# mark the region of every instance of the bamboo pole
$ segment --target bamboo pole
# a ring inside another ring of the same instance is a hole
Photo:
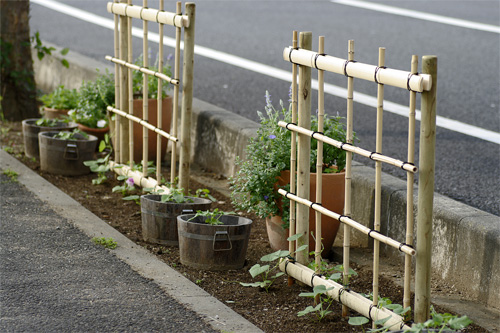
[[[297,194],[299,197],[309,199],[310,195],[310,143],[311,137],[298,134],[298,164],[297,169],[298,173],[297,180]],[[310,129],[311,121],[311,68],[304,66],[299,66],[298,114],[298,126]],[[296,233],[301,235],[297,240],[297,248],[303,245],[309,245],[309,208],[302,205],[297,205],[296,210],[297,210]],[[312,32],[301,32],[299,35],[299,47],[310,50],[312,46]],[[305,265],[308,263],[308,251],[302,251],[296,254],[298,262]]]
[[[178,118],[179,96],[179,86],[175,84],[174,88],[173,105],[173,109],[171,123],[171,132],[173,136],[178,136]],[[181,31],[181,27],[176,27],[176,43],[174,61],[174,78],[178,80],[180,75],[180,53]],[[177,172],[177,144],[172,144],[171,149],[171,176],[170,181],[173,185]],[[176,5],[176,12],[179,16],[182,12],[182,6],[179,0]]]
[[[347,108],[346,141],[349,145],[353,143],[353,77],[347,77]],[[348,151],[346,152],[345,181],[345,192],[344,215],[350,218],[351,216],[351,196],[352,164],[352,154]],[[350,246],[350,242],[351,232],[350,227],[346,225],[344,229],[343,256],[343,283],[345,287],[349,287]],[[348,61],[354,61],[354,41],[349,39],[348,48]],[[343,304],[342,309],[342,316],[348,316],[349,312],[347,307]]]
[[[414,192],[414,173],[407,173],[407,205],[406,218],[407,222],[406,229],[406,244],[413,246],[413,241],[414,217],[413,212],[414,204],[413,200]],[[416,93],[412,91],[410,92],[409,113],[408,145],[408,155],[407,159],[409,163],[414,163],[415,145],[415,125]],[[403,302],[403,308],[410,307],[412,266],[412,260],[411,256],[405,255],[404,289]],[[418,56],[414,55],[413,54],[411,64],[411,73],[417,73],[418,69]]]
[[[311,286],[323,285],[327,288],[334,288],[326,292],[328,295],[343,305],[352,309],[364,316],[370,318],[374,321],[390,317],[385,323],[389,330],[410,330],[409,326],[405,325],[402,317],[387,309],[383,308],[373,307],[370,300],[358,294],[331,280],[327,280],[323,277],[315,275],[313,271],[307,267],[299,263],[293,262],[288,259],[284,259],[280,262],[279,269],[304,284]]]
[[[162,89],[163,81],[158,77],[157,103],[157,123],[158,127],[162,127],[163,120],[162,103]],[[162,179],[161,174],[161,157],[162,153],[161,146],[161,136],[157,134],[156,138],[157,143],[156,156],[156,179],[160,185]],[[161,74],[163,71],[163,41],[164,31],[162,23],[158,23],[159,33],[159,38],[158,61],[158,70]],[[164,4],[163,0],[160,0],[159,4],[161,12],[164,8]],[[170,131],[170,129],[166,129],[164,130]]]
[[[174,137],[168,133],[144,120],[140,118],[129,114],[121,110],[109,106],[108,105],[107,110],[125,118],[131,120],[140,124],[144,127],[149,129],[156,133],[160,134],[161,135],[169,140],[173,142],[178,142],[178,138]]]
[[[302,49],[296,50],[290,47],[286,47],[283,52],[283,56],[284,60],[296,63],[300,65],[317,68],[326,71],[349,76],[373,82],[378,82],[385,85],[397,87],[419,92],[428,91],[432,88],[431,76],[426,74],[412,75],[411,72],[387,68],[383,69],[377,69],[377,66],[356,62],[349,62],[343,59],[326,55],[320,55],[316,52]]]
[[[292,123],[288,123],[281,121],[277,123],[281,127],[286,128],[292,132],[296,132],[307,135],[315,139],[336,147],[340,149],[366,157],[367,157],[375,161],[379,161],[401,168],[406,171],[414,173],[418,171],[417,167],[411,163],[392,158],[375,152],[371,152],[362,148],[353,146],[333,139],[319,133],[315,133],[314,131],[302,128]]]
[[[278,189],[278,193],[284,196],[289,199],[318,211],[322,214],[333,218],[343,223],[347,226],[354,228],[359,231],[370,237],[390,246],[397,249],[406,254],[415,255],[416,253],[415,249],[405,244],[392,239],[374,230],[369,228],[347,216],[336,213],[325,208],[309,200],[305,199],[286,191],[282,189]]]
[[[430,295],[432,240],[433,199],[434,193],[435,146],[436,126],[437,56],[424,56],[422,60],[422,72],[432,75],[432,89],[422,94],[421,107],[420,154],[419,153],[420,169],[418,195],[417,238],[416,274],[415,281],[415,322],[424,322],[429,318],[430,306]]]
[[[175,13],[138,6],[124,4],[120,4],[108,2],[107,7],[107,11],[111,13],[127,16],[140,19],[144,21],[148,21],[158,23],[165,24],[177,27],[186,27],[186,28],[190,26],[190,18],[186,15],[178,15]]]
[[[122,65],[131,69],[139,71],[146,74],[154,76],[168,82],[169,83],[175,85],[179,85],[179,80],[171,78],[168,76],[164,74],[157,71],[154,71],[150,69],[136,65],[135,64],[113,57],[107,56],[104,58],[116,64]]]
[[[127,75],[128,83],[127,81],[128,93],[128,110],[129,114],[133,115],[133,73],[131,68],[128,68]],[[127,56],[128,62],[133,62],[132,39],[132,18],[127,16]],[[134,134],[133,121],[129,119],[128,128],[129,126],[129,163],[130,167],[134,167]],[[128,4],[131,5],[132,0],[128,0]]]
[[[149,177],[145,177],[142,172],[133,169],[129,166],[117,163],[113,161],[110,161],[110,168],[116,173],[123,176],[127,176],[133,179],[135,184],[144,188],[151,188],[153,192],[157,192],[160,190],[162,190],[164,194],[168,194],[170,191],[170,189],[157,183],[156,179]]]
[[[143,72],[143,112],[142,116],[145,121],[149,121],[149,104],[148,77],[148,73]],[[142,161],[143,173],[147,174],[149,154],[149,134],[146,128],[147,127],[143,127],[143,144]],[[145,20],[143,20],[143,67],[147,69],[149,65],[148,48],[148,22]],[[143,6],[145,7],[149,6],[147,0],[143,0]],[[157,122],[157,126],[160,127],[161,122]]]
[[[183,72],[183,85],[181,127],[181,142],[179,180],[179,188],[183,188],[187,192],[189,189],[190,153],[191,147],[191,133],[192,111],[193,87],[194,46],[195,28],[195,15],[196,5],[193,3],[185,3],[186,13],[189,19],[190,26],[184,30],[184,49]]]
[[[120,144],[120,161],[125,162],[130,160],[128,145],[129,137],[129,129],[127,119],[121,117],[119,129],[121,135],[120,136],[120,141],[116,144]],[[127,113],[128,113],[128,92],[127,88],[128,78],[128,73],[122,65],[120,68],[120,99],[119,108]],[[119,49],[120,59],[127,59],[128,40],[127,36],[128,26],[128,19],[124,16],[120,16],[120,39]],[[126,2],[128,0],[119,0],[122,2]]]
[[[291,147],[290,170],[290,191],[295,194],[296,184],[296,159],[297,155],[296,148],[296,132],[292,131],[291,134]],[[291,94],[292,116],[292,123],[297,123],[297,65],[292,63],[292,77]],[[291,238],[296,232],[296,206],[293,200],[290,202],[289,235]],[[297,31],[293,31],[293,42],[292,44],[294,48],[297,48]],[[295,247],[295,242],[289,242],[289,252],[294,253],[296,248]],[[290,276],[288,279],[288,284],[290,287],[293,283],[293,280]]]
[[[376,152],[381,154],[382,152],[383,115],[384,85],[378,82],[377,89],[377,109],[376,132]],[[382,164],[380,161],[375,161],[375,203],[374,226],[374,230],[380,231],[381,221],[381,186]],[[380,246],[380,242],[374,239],[373,270],[373,282],[372,286],[373,296],[373,305],[378,306],[379,284],[379,268]],[[379,58],[378,65],[380,69],[385,66],[385,48],[379,48]],[[374,323],[372,328],[375,328]]]
[[[316,173],[316,201],[320,206],[322,202],[322,179],[323,157],[323,141],[317,141],[317,150]],[[315,236],[315,255],[316,273],[321,274],[321,264],[322,256],[321,258],[322,246],[321,214],[319,211],[315,211],[315,221],[316,225]],[[324,128],[324,72],[318,69],[318,132],[322,133]],[[319,36],[318,47],[319,54],[324,53],[324,36]]]
[[[115,158],[119,163],[122,163],[121,156],[120,143],[120,117],[117,115],[115,115],[114,136]],[[114,56],[119,58],[119,15],[114,13]],[[115,62],[115,71],[114,75],[115,83],[115,104],[119,109],[120,97],[120,66]],[[118,1],[120,0],[115,0],[115,2]]]

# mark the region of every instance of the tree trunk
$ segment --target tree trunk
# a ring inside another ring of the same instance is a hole
[[[6,0],[0,0],[0,19],[1,25],[0,30],[1,82],[0,80],[1,111],[7,120],[17,121],[38,116],[38,111],[36,99],[36,87],[34,78],[33,65],[31,54],[31,50],[29,24],[29,0],[10,1]]]

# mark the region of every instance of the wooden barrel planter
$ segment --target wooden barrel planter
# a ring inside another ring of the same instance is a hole
[[[59,132],[53,131],[49,132],[39,132],[40,162],[40,166],[41,170],[54,174],[69,176],[73,176],[82,175],[90,173],[90,168],[83,164],[84,161],[93,160],[97,143],[97,137],[90,135],[87,140],[80,134],[75,135],[79,137],[78,140],[66,140],[53,137]]]
[[[73,123],[58,122],[56,127],[46,127],[35,125],[39,118],[33,118],[31,119],[26,119],[22,121],[22,126],[23,136],[25,151],[25,155],[30,158],[40,158],[39,147],[39,142],[38,133],[45,131],[59,131],[66,130],[70,131],[77,128],[77,124]]]
[[[220,221],[224,224],[220,225],[211,225],[204,223],[205,217],[198,217],[189,221],[195,214],[187,214],[178,216],[179,250],[181,264],[197,269],[210,270],[231,270],[240,269],[244,266],[252,220],[237,216],[225,215],[221,216]]]
[[[182,214],[184,210],[190,210],[194,212],[198,210],[209,210],[212,202],[210,200],[202,198],[188,197],[192,202],[179,203],[173,202],[161,202],[161,195],[141,195],[142,234],[144,241],[161,245],[176,246],[179,244],[178,238],[177,217]]]

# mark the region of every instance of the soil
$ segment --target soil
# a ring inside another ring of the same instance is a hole
[[[311,288],[297,283],[289,287],[285,275],[277,279],[268,292],[256,288],[240,286],[239,282],[255,282],[247,271],[263,256],[272,252],[267,239],[265,220],[248,214],[241,214],[253,220],[251,234],[244,268],[239,270],[223,271],[203,271],[186,267],[180,263],[178,247],[160,246],[142,241],[140,207],[133,201],[124,201],[121,193],[111,191],[113,187],[121,184],[112,173],[108,173],[106,182],[101,185],[92,185],[92,179],[96,178],[95,174],[73,177],[53,175],[40,171],[39,162],[25,157],[24,152],[21,123],[17,122],[1,122],[2,135],[0,142],[4,149],[46,179],[79,202],[85,207],[133,241],[148,249],[159,258],[238,313],[266,332],[295,332],[299,331],[322,332],[360,332],[362,328],[348,325],[348,317],[342,317],[340,304],[333,302],[330,313],[321,322],[313,315],[298,317],[298,312],[313,304],[312,299],[298,296],[301,292],[310,292]],[[208,171],[194,168],[190,185],[193,194],[198,188],[208,188],[217,200],[211,207],[227,211],[234,211],[229,198],[213,187],[202,184],[194,180],[202,178],[214,180],[207,183],[227,184],[222,177]],[[370,293],[372,288],[372,273],[369,265],[358,265],[353,262],[352,267],[359,274],[351,280],[351,289],[364,293]],[[402,304],[402,289],[390,276],[384,275],[379,279],[379,294],[390,299],[394,303]],[[465,332],[488,332],[476,325],[470,325]],[[340,256],[333,255],[327,261],[330,266],[339,264]],[[447,310],[436,307],[437,312],[451,312]],[[371,324],[366,324],[364,330],[371,328]],[[350,316],[360,316],[352,311]]]

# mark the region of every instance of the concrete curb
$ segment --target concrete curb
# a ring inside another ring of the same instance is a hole
[[[500,290],[500,217],[473,208],[435,193],[434,206],[434,222],[433,249],[435,253],[432,264],[433,278],[452,284],[457,291],[470,300],[498,310],[500,309],[500,293],[493,291]],[[193,130],[192,139],[193,149],[192,162],[226,176],[232,176],[235,171],[234,163],[236,156],[244,156],[244,150],[249,138],[255,135],[259,124],[205,102],[194,99],[193,104]],[[383,203],[382,230],[398,239],[405,239],[402,231],[406,215],[406,182],[386,174],[383,174]],[[354,211],[353,218],[368,226],[373,223],[374,169],[356,163],[353,171]],[[75,79],[78,74],[68,72],[94,66],[91,70],[95,72],[96,64],[95,60],[86,61],[84,56],[78,55],[78,61],[71,53],[66,57],[71,63],[69,71],[61,67],[62,72],[51,64],[52,78],[39,76],[38,71],[48,65],[35,61],[36,80],[44,87],[54,87],[68,77]],[[352,246],[369,246],[368,238],[353,233]],[[384,254],[392,256],[397,260],[402,260],[400,253],[384,247]],[[449,257],[449,253],[456,253],[455,257]]]
[[[179,302],[197,313],[216,330],[240,332],[262,332],[261,330],[179,273],[157,258],[145,249],[132,241],[82,206],[76,201],[64,193],[3,150],[0,150],[0,169],[5,170],[9,169],[15,171],[19,174],[18,181],[45,203],[61,217],[65,218],[90,237],[111,237],[118,243],[118,247],[112,251],[114,255],[127,264],[134,270],[146,278],[152,280],[167,293]]]

